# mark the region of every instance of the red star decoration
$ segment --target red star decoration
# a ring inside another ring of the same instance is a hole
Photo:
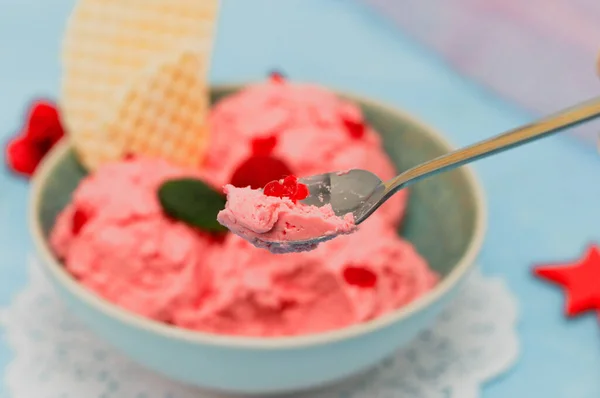
[[[30,108],[26,119],[24,125],[19,133],[8,142],[5,151],[6,160],[9,168],[15,172],[27,177],[33,174],[41,160],[54,145],[63,137],[64,133],[63,127],[61,123],[59,113],[55,105],[48,101],[38,100],[33,103]]]
[[[566,304],[565,311],[568,316],[575,316],[588,311],[596,311],[600,317],[600,249],[598,245],[592,244],[588,248],[583,258],[575,262],[548,266],[540,266],[534,268],[534,275],[562,286],[566,291]]]

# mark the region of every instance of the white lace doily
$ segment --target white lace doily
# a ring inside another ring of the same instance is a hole
[[[516,333],[517,305],[514,297],[500,279],[483,277],[478,271],[472,274],[459,295],[440,317],[435,325],[423,333],[411,344],[396,355],[365,375],[321,391],[302,394],[302,398],[478,398],[483,383],[508,369],[518,357],[518,342]],[[157,375],[136,365],[89,332],[63,305],[35,261],[30,262],[30,284],[21,291],[10,306],[0,311],[0,323],[5,329],[7,342],[14,352],[14,358],[5,375],[5,383],[13,398],[216,398],[221,396],[185,386]]]

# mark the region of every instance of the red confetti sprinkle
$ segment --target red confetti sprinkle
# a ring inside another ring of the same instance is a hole
[[[72,224],[71,229],[73,234],[77,236],[88,220],[88,216],[80,209],[76,209],[73,214],[72,219]]]
[[[290,175],[281,180],[272,181],[265,185],[264,194],[268,196],[280,197],[281,198],[286,197],[290,199],[295,203],[299,200],[307,199],[309,193],[308,188],[305,184],[299,183],[297,177]]]
[[[360,139],[364,136],[366,128],[365,124],[363,122],[354,120],[344,119],[343,122],[346,129],[351,137],[356,139]]]
[[[569,316],[575,316],[588,311],[596,311],[600,317],[600,248],[594,244],[589,246],[583,258],[577,261],[553,265],[536,266],[533,270],[534,274],[539,277],[562,286],[566,293],[566,302],[565,313]]]
[[[343,273],[343,278],[348,284],[362,288],[372,288],[376,285],[377,281],[377,275],[371,270],[365,267],[361,266],[353,266],[349,265],[344,268]]]
[[[275,148],[277,144],[277,137],[273,135],[268,137],[261,138],[257,138],[253,139],[251,143],[253,155],[262,156],[267,156],[271,154]]]
[[[276,83],[284,83],[286,79],[285,78],[285,77],[281,72],[277,71],[272,71],[269,76],[271,82]]]
[[[271,181],[281,179],[293,173],[284,161],[272,156],[251,156],[239,165],[232,175],[230,182],[234,187],[250,187],[254,189],[259,189],[263,187]]]
[[[64,135],[64,130],[61,123],[57,109],[53,104],[45,101],[37,101],[32,105],[26,122],[20,133],[9,142],[6,148],[6,157],[8,166],[15,172],[27,176],[31,176],[45,155]]]

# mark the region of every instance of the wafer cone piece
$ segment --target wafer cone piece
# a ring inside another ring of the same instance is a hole
[[[99,117],[115,100],[115,95],[134,80],[139,73],[155,60],[171,52],[186,42],[193,42],[195,54],[204,70],[208,70],[218,7],[218,0],[79,0],[70,17],[64,39],[62,55],[62,89],[60,104],[67,130],[74,145],[83,156],[84,164],[87,168],[95,167],[99,159],[113,159],[120,155],[122,148],[102,137],[104,133],[99,127]],[[97,143],[99,148],[90,150]],[[93,152],[104,152],[101,156]],[[86,163],[94,159],[95,164]]]
[[[199,167],[207,148],[208,139],[207,115],[209,106],[207,88],[204,78],[203,55],[187,47],[159,59],[133,81],[121,90],[116,101],[106,106],[104,112],[100,117],[99,128],[102,133],[98,138],[76,148],[83,163],[93,168],[105,162],[116,159],[120,159],[127,155],[163,158],[175,164],[186,167]],[[112,149],[107,151],[107,146]]]

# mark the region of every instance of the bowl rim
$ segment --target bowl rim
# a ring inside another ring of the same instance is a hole
[[[474,266],[476,258],[482,246],[487,225],[487,208],[482,187],[470,165],[461,168],[472,191],[475,201],[475,226],[474,233],[466,250],[453,269],[431,290],[403,307],[369,321],[330,331],[308,335],[277,337],[255,337],[220,335],[186,329],[161,323],[130,312],[97,295],[80,284],[69,274],[55,257],[46,241],[37,215],[41,202],[41,194],[55,166],[71,150],[71,144],[68,139],[64,139],[43,159],[32,178],[29,197],[28,216],[28,226],[35,249],[43,265],[62,286],[72,295],[106,316],[128,326],[161,336],[193,343],[231,348],[260,349],[294,349],[333,343],[355,338],[368,334],[410,317],[443,298]],[[337,95],[358,103],[362,103],[377,107],[426,131],[436,143],[449,150],[453,149],[452,145],[434,128],[403,110],[383,102],[361,94],[330,88]],[[234,84],[211,84],[211,92],[238,90],[253,82]]]

